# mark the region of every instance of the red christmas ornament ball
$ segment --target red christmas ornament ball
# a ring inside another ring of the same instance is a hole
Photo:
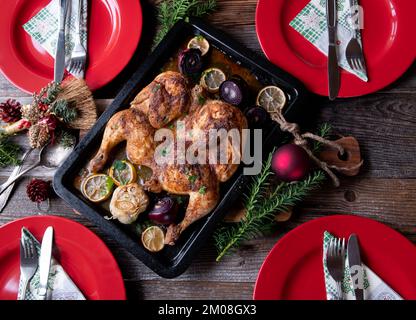
[[[274,154],[272,160],[272,169],[278,178],[279,179],[286,182],[298,181],[303,179],[307,175],[310,170],[311,166],[310,158],[306,151],[302,147],[292,144],[288,144],[279,148]]]

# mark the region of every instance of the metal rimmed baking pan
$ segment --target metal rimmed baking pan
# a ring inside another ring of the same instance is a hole
[[[241,193],[246,178],[242,173],[242,165],[233,177],[221,186],[221,199],[217,206],[208,216],[193,224],[180,238],[177,244],[158,253],[150,253],[141,245],[139,237],[117,222],[105,220],[104,216],[109,214],[106,210],[86,200],[73,184],[73,180],[76,174],[85,166],[86,162],[96,151],[101,141],[104,129],[109,120],[118,111],[128,108],[130,103],[142,88],[152,81],[166,63],[178,50],[184,39],[196,35],[203,35],[210,43],[237,63],[248,69],[263,85],[277,85],[283,89],[287,96],[287,104],[285,108],[285,117],[290,121],[294,121],[301,116],[301,106],[306,93],[301,83],[266,60],[240,45],[231,39],[222,32],[197,19],[192,19],[188,22],[178,22],[154,51],[141,65],[121,90],[113,102],[100,117],[95,125],[80,142],[62,166],[57,171],[54,178],[54,188],[57,194],[73,208],[93,222],[105,233],[111,237],[151,269],[162,277],[171,278],[177,277],[186,270],[194,257],[206,243],[215,229],[216,225],[223,217]],[[278,128],[273,125],[266,132],[263,141],[265,151],[280,142],[271,138]]]

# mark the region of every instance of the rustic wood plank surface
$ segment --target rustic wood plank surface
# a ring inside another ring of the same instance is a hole
[[[360,215],[383,222],[397,230],[416,243],[416,163],[414,159],[416,152],[416,64],[414,64],[403,77],[389,87],[369,96],[352,99],[341,99],[330,103],[326,98],[315,97],[305,111],[312,117],[304,124],[305,128],[314,127],[319,123],[330,122],[339,134],[355,136],[361,143],[365,164],[360,175],[353,178],[341,178],[342,186],[336,190],[328,183],[320,190],[315,192],[300,206],[294,209],[294,215],[289,222],[281,223],[275,235],[250,241],[234,254],[226,258],[220,263],[215,262],[216,254],[212,242],[208,243],[186,273],[174,280],[161,279],[113,241],[104,235],[86,219],[72,212],[71,207],[56,197],[51,204],[51,213],[66,217],[86,225],[103,238],[117,259],[125,279],[129,299],[189,299],[194,298],[237,299],[250,299],[258,271],[266,255],[282,234],[311,219],[335,213]],[[218,12],[210,16],[208,20],[248,47],[262,54],[257,40],[254,19],[257,0],[220,0]],[[145,19],[144,35],[131,63],[113,82],[95,93],[100,111],[104,110],[111,102],[116,93],[150,51],[151,41],[156,29],[156,20],[154,6],[158,1],[142,1]],[[36,206],[27,200],[25,187],[32,176],[52,177],[53,172],[38,169],[17,184],[14,194],[0,217],[0,225],[19,218],[37,214]],[[23,102],[30,101],[30,96],[17,89],[0,74],[0,101],[13,97]],[[0,169],[0,180],[4,180],[10,173],[10,169]]]

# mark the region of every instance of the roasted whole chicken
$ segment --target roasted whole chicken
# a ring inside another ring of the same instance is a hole
[[[101,145],[96,155],[90,162],[88,168],[90,172],[95,173],[103,169],[114,147],[122,141],[126,141],[126,153],[129,160],[136,165],[143,165],[152,169],[152,177],[144,183],[144,187],[147,191],[157,193],[164,190],[172,194],[189,195],[189,203],[183,220],[178,224],[169,225],[165,238],[165,243],[173,245],[184,230],[194,222],[208,214],[217,204],[219,200],[219,183],[227,181],[237,170],[238,164],[232,161],[233,157],[241,155],[241,142],[238,148],[228,146],[226,152],[227,163],[218,164],[211,163],[207,160],[206,164],[179,163],[175,161],[171,163],[161,164],[154,160],[158,147],[162,142],[154,140],[157,129],[168,128],[174,133],[175,138],[171,147],[177,147],[179,133],[177,129],[178,120],[185,126],[185,134],[192,129],[197,129],[208,137],[210,129],[238,130],[241,136],[242,129],[247,128],[247,120],[241,111],[237,108],[219,100],[201,100],[202,89],[198,86],[190,89],[186,79],[180,73],[168,71],[160,74],[136,96],[130,108],[116,113],[107,124]],[[209,139],[201,140],[201,136],[189,137],[186,143],[185,150],[191,147],[192,143],[213,143]],[[179,157],[179,153],[175,153],[175,160]]]

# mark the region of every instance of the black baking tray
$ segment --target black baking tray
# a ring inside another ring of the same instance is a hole
[[[126,227],[115,221],[108,221],[103,217],[109,212],[87,201],[73,185],[73,179],[97,149],[101,140],[104,129],[110,118],[118,111],[128,108],[130,103],[142,88],[152,81],[160,71],[162,66],[177,52],[184,39],[193,35],[202,35],[215,47],[251,71],[264,85],[277,85],[283,89],[287,95],[287,104],[285,108],[285,117],[290,121],[296,121],[300,116],[302,103],[306,95],[306,91],[301,83],[277,67],[226,36],[223,31],[219,31],[198,19],[191,19],[187,22],[181,21],[177,23],[153,52],[142,64],[120,91],[113,102],[100,117],[94,126],[75,148],[63,165],[59,168],[54,177],[54,188],[57,194],[71,206],[98,226],[103,232],[111,237],[156,273],[165,278],[173,278],[178,276],[186,270],[195,256],[207,242],[214,231],[217,224],[224,216],[239,196],[245,185],[247,177],[242,174],[242,164],[234,176],[228,181],[221,185],[221,199],[218,205],[208,216],[193,224],[180,238],[176,245],[165,249],[157,254],[148,252],[142,247],[139,237],[128,231]],[[263,149],[264,153],[279,142],[275,137],[278,130],[277,126],[272,125],[263,139]]]

